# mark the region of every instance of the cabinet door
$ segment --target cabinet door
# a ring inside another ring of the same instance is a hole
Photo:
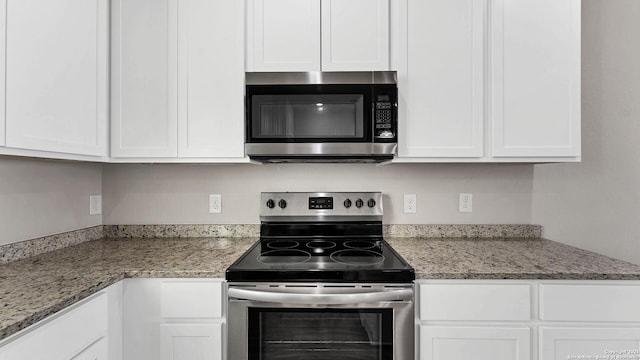
[[[109,360],[108,351],[108,345],[107,338],[103,337],[94,343],[77,355],[71,358],[71,360]]]
[[[492,155],[497,157],[534,156],[580,156],[581,76],[580,66],[581,62],[580,37],[581,27],[581,0],[522,0],[516,1],[494,0],[490,11],[492,20],[490,28],[492,51],[490,58],[492,99],[491,103]]]
[[[101,339],[107,340],[108,322],[108,297],[106,293],[101,293],[92,299],[75,305],[53,316],[22,331],[19,336],[0,347],[0,359],[38,360],[45,359],[73,359]],[[86,359],[84,356],[78,359]],[[97,359],[107,359],[101,357]]]
[[[465,360],[469,359],[480,360],[527,360],[531,359],[530,342],[530,328],[466,327],[437,327],[420,325],[419,330],[419,355],[421,360]]]
[[[322,71],[380,71],[389,70],[389,0],[322,0],[321,8],[322,48]]]
[[[178,135],[178,156],[183,157],[244,157],[244,2],[235,0],[179,0],[178,37]]]
[[[222,354],[222,346],[218,345],[222,340],[222,325],[225,321],[223,309],[225,296],[223,279],[125,279],[123,288],[124,310],[124,359],[148,360],[167,359],[201,359],[202,352],[214,349],[206,359],[216,358]]]
[[[116,157],[177,157],[177,0],[113,0],[112,5],[112,71],[111,156]]]
[[[640,328],[553,328],[541,327],[540,332],[540,358],[547,360],[586,359],[636,359],[640,357]]]
[[[321,71],[320,62],[320,0],[249,0],[247,18],[247,71]]]
[[[5,67],[2,71],[6,81],[5,88],[6,146],[15,148],[97,156],[106,155],[108,90],[108,0],[6,0],[2,11],[6,11],[6,42]]]
[[[162,324],[160,329],[161,337],[161,360],[223,360],[223,352],[222,323],[215,323],[213,324]]]
[[[0,147],[5,145],[5,115],[6,83],[5,81],[6,69],[5,65],[6,61],[6,14],[7,0],[0,0]]]
[[[484,93],[484,33],[486,6],[486,0],[408,0],[401,3],[400,15],[406,16],[405,26],[400,29],[398,74],[399,96],[399,157],[483,157]]]

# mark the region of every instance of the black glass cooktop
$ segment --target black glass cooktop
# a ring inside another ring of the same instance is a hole
[[[380,237],[365,236],[363,237],[343,237],[339,238],[309,237],[300,238],[288,237],[283,239],[263,238],[255,244],[242,256],[227,269],[226,276],[227,281],[254,281],[293,282],[317,281],[334,282],[391,282],[395,283],[412,282],[415,278],[414,270],[393,250],[389,244]]]

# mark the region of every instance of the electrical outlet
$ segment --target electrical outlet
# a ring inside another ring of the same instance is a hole
[[[416,194],[404,194],[404,213],[416,213],[417,211],[417,201]]]
[[[221,195],[216,195],[212,194],[210,195],[209,196],[209,213],[222,213],[222,202]]]
[[[101,195],[91,195],[89,198],[89,203],[90,207],[89,212],[90,215],[101,215],[102,213],[102,199]]]
[[[472,212],[472,194],[470,193],[460,193],[459,196],[459,212]]]

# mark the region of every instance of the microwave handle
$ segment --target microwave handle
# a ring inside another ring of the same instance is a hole
[[[413,289],[407,289],[376,292],[341,294],[323,294],[293,293],[271,292],[265,291],[230,288],[227,293],[230,298],[273,303],[296,304],[321,305],[328,305],[332,304],[337,305],[365,304],[389,301],[405,301],[413,299]]]

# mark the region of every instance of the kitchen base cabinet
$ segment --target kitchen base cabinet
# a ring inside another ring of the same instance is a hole
[[[223,353],[219,350],[223,348],[223,322],[208,324],[162,324],[160,327],[161,351],[161,360],[223,360]]]
[[[540,327],[540,358],[546,360],[587,359],[627,359],[631,360],[640,358],[640,327],[618,328],[596,327],[566,327],[560,328]]]
[[[550,360],[583,359],[640,359],[640,281],[553,280],[417,280],[416,285],[416,325],[418,331],[416,352],[421,360],[494,359],[529,359]]]
[[[98,340],[76,356],[73,357],[72,360],[110,360],[108,350],[108,343],[107,338],[102,337]]]
[[[419,360],[465,360],[469,359],[482,360],[529,360],[531,352],[530,347],[530,328],[478,327],[437,327],[420,325],[419,330],[420,347]]]
[[[123,293],[124,319],[124,360],[146,360],[169,359],[173,360],[224,359],[225,350],[224,345],[224,280],[220,279],[125,279]]]
[[[56,360],[121,360],[121,348],[119,348],[121,333],[118,333],[120,319],[117,315],[119,288],[120,284],[116,284],[35,324],[0,342],[0,359],[39,360],[45,359]]]

